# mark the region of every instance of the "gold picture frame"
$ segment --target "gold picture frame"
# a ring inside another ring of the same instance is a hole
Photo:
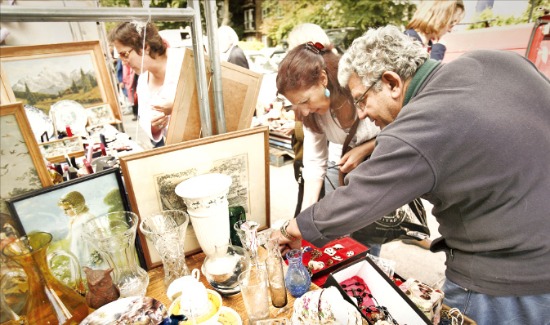
[[[250,128],[259,93],[263,75],[231,63],[221,61],[221,71],[226,131],[230,132]],[[194,54],[190,49],[185,49],[184,58],[182,63],[178,85],[166,138],[166,145],[201,138],[201,122],[200,118],[198,94],[195,75]],[[213,90],[211,86],[212,72],[207,70],[207,82],[209,86],[209,95],[210,111],[213,130],[217,129],[214,107]],[[206,56],[206,66],[210,66],[208,58]]]
[[[122,120],[118,99],[107,68],[107,63],[100,44],[99,40],[78,42],[21,46],[3,47],[0,56],[2,90],[6,92],[1,98],[9,100],[14,99],[21,102],[41,109],[47,114],[51,105],[59,101],[67,99],[76,101],[85,107],[108,104],[117,120]]]
[[[222,173],[231,176],[233,181],[228,194],[229,205],[240,205],[244,207],[248,220],[253,220],[259,223],[261,230],[270,226],[269,175],[269,136],[268,127],[257,127],[184,142],[138,153],[120,157],[120,163],[131,207],[139,216],[148,216],[163,210],[184,210],[185,206],[182,199],[174,193],[175,187],[183,181],[193,176],[209,173]],[[153,244],[139,232],[143,244],[144,254],[148,268],[161,265],[161,260],[156,249],[149,249]],[[184,246],[186,255],[194,254],[201,250],[191,224],[188,227]]]
[[[84,146],[81,136],[73,136],[71,137],[67,137],[60,139],[44,142],[38,144],[43,157],[47,160],[52,163],[58,163],[66,161],[65,154],[70,158],[73,157],[81,157],[85,155]]]
[[[17,226],[13,219],[9,210],[7,200],[18,195],[53,185],[27,118],[22,103],[17,102],[0,106],[0,159],[1,163],[0,170],[0,214],[1,228],[0,232],[4,236],[9,237],[5,230],[10,228],[17,229]]]

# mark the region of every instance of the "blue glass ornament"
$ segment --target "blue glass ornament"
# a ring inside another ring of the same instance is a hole
[[[289,251],[286,255],[289,265],[286,275],[285,280],[285,284],[287,289],[293,297],[297,298],[301,296],[309,290],[311,283],[311,278],[307,268],[303,265],[302,260],[302,249],[294,249]]]

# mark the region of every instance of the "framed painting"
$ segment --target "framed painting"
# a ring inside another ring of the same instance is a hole
[[[69,157],[79,157],[84,156],[85,152],[84,149],[84,145],[81,136],[73,136],[61,139],[44,142],[38,144],[40,151],[45,159],[52,163],[58,163],[66,161],[65,154]]]
[[[262,75],[234,64],[226,62],[221,62],[221,71],[226,131],[230,132],[250,128],[262,80]],[[201,138],[201,122],[200,118],[198,94],[195,75],[194,58],[193,52],[189,49],[185,49],[185,53],[180,73],[180,78],[178,85],[172,113],[166,137],[166,145]],[[209,91],[209,99],[212,124],[214,130],[217,129],[212,86]],[[211,85],[212,71],[207,71],[208,84]],[[207,62],[206,67],[211,65]]]
[[[107,170],[85,176],[44,189],[31,192],[9,199],[8,204],[12,215],[17,224],[18,229],[23,235],[34,231],[49,232],[53,237],[49,250],[53,251],[59,249],[71,252],[77,259],[82,267],[86,266],[94,268],[108,269],[108,262],[83,237],[83,226],[85,222],[97,216],[116,211],[129,211],[128,201],[119,168],[112,168]],[[139,238],[136,238],[136,246],[140,263],[145,266]],[[58,271],[54,269],[54,275]]]
[[[53,185],[34,136],[26,116],[22,103],[18,102],[0,106],[0,217],[0,235],[3,238],[18,236],[17,226],[8,208],[7,199],[25,193]]]
[[[51,106],[57,102],[64,100],[73,100],[86,107],[104,104],[108,105],[116,118],[121,120],[120,110],[116,93],[108,72],[107,65],[99,40],[41,45],[3,47],[0,53],[1,77],[4,84],[9,88],[7,98],[13,97],[24,104],[36,107],[44,111],[48,115]]]
[[[108,104],[104,104],[100,105],[86,108],[88,119],[88,126],[95,126],[107,124],[111,124],[115,123],[115,119],[113,113]]]
[[[268,127],[257,127],[198,139],[121,157],[120,162],[132,210],[142,216],[148,216],[163,210],[187,210],[182,198],[176,195],[175,188],[179,183],[193,176],[210,173],[221,173],[231,176],[232,182],[228,196],[229,206],[239,205],[244,207],[248,220],[255,220],[263,230],[270,226],[268,131]],[[142,239],[147,267],[154,267],[163,264],[152,242],[146,242],[145,236],[140,233]],[[191,222],[188,227],[184,245],[187,256],[201,250]]]

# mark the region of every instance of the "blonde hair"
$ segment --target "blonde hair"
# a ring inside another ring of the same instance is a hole
[[[289,34],[288,39],[289,51],[299,45],[310,41],[314,42],[318,42],[322,44],[327,47],[331,44],[330,40],[325,31],[318,25],[310,23],[304,23],[295,26]]]
[[[237,34],[234,30],[234,29],[229,26],[225,25],[218,27],[218,31],[219,47],[220,52],[224,53],[228,51],[231,47],[237,45],[239,41],[239,38]]]
[[[419,4],[413,17],[406,27],[408,29],[413,29],[431,37],[431,38],[438,39],[447,32],[449,25],[453,23],[458,23],[452,21],[455,11],[458,9],[462,10],[462,15],[464,15],[464,5],[463,0],[424,0]]]

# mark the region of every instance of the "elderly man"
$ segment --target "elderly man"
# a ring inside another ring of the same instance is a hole
[[[282,243],[292,247],[300,246],[299,238],[303,238],[320,247],[333,239],[361,228],[416,197],[422,197],[434,204],[433,213],[439,222],[441,237],[434,241],[430,250],[447,252],[445,294],[447,304],[460,309],[480,324],[548,324],[550,320],[550,120],[550,82],[526,59],[514,53],[494,51],[474,51],[445,65],[427,58],[428,54],[420,45],[392,25],[369,31],[355,41],[340,61],[339,83],[350,88],[360,119],[369,118],[383,129],[377,139],[377,145],[370,159],[356,168],[346,179],[347,186],[341,187],[288,222],[273,236],[279,236]]]

